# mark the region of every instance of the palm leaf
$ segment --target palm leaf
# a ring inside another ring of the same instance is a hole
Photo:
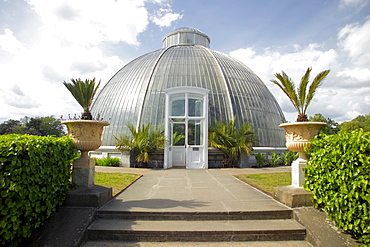
[[[306,91],[308,83],[309,83],[310,73],[312,69],[310,68],[308,68],[306,72],[302,78],[301,79],[299,86],[298,91],[300,106],[300,114],[305,114],[304,105],[305,107],[306,101]]]
[[[314,79],[309,88],[307,93],[307,87],[309,83],[310,74],[313,69],[309,67],[304,75],[301,79],[300,84],[298,88],[298,96],[295,89],[294,82],[287,75],[283,70],[281,74],[278,73],[274,76],[280,81],[274,80],[270,80],[275,84],[281,88],[282,90],[288,97],[297,111],[299,115],[303,115],[307,117],[306,114],[307,109],[317,89],[321,84],[323,80],[328,74],[331,70],[326,70],[319,73]]]
[[[326,70],[321,72],[314,78],[314,79],[311,85],[310,85],[306,100],[304,107],[304,112],[306,112],[307,108],[315,94],[316,90],[321,86],[323,81],[326,77],[329,74],[330,70]]]
[[[272,82],[281,88],[282,90],[288,97],[297,111],[300,112],[300,103],[298,99],[297,93],[296,93],[294,81],[290,78],[288,76],[283,70],[281,74],[277,73],[276,72],[275,77],[281,82],[279,82],[275,80],[271,80],[271,82]]]
[[[92,80],[87,79],[83,81],[79,78],[77,79],[71,79],[71,83],[68,83],[64,81],[63,83],[66,87],[71,93],[76,100],[86,112],[89,112],[89,108],[92,103],[92,101],[100,85],[100,80],[96,85],[95,78],[91,79]]]

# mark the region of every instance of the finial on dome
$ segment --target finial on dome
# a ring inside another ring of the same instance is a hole
[[[163,45],[164,49],[165,48],[176,45],[199,45],[204,46],[208,48],[210,47],[210,38],[205,34],[199,30],[194,28],[184,27],[175,30],[165,36],[162,41]]]

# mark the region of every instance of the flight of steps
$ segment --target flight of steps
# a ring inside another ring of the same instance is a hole
[[[99,246],[99,241],[145,242],[230,242],[253,241],[301,241],[303,245],[293,245],[296,246],[311,246],[305,241],[306,233],[305,228],[293,219],[293,211],[289,209],[283,210],[235,212],[184,212],[134,211],[105,211],[101,209],[98,211],[97,218],[88,229],[88,242],[85,246]]]

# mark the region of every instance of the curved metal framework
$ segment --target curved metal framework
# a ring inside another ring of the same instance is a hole
[[[127,131],[126,124],[131,124],[136,126],[149,123],[153,126],[163,126],[165,117],[165,90],[174,87],[197,87],[209,90],[209,96],[208,121],[210,126],[216,121],[227,121],[235,116],[237,123],[241,124],[245,122],[251,123],[258,136],[259,142],[257,146],[268,146],[272,147],[283,146],[285,142],[284,131],[277,126],[285,119],[278,103],[263,82],[246,66],[228,55],[209,49],[210,38],[198,30],[189,28],[175,30],[163,39],[166,48],[149,53],[137,58],[126,65],[112,77],[101,91],[94,102],[91,110],[93,114],[98,114],[106,120],[110,119],[110,126],[106,127],[103,134],[103,146],[114,146],[116,137]],[[189,33],[193,33],[193,38],[179,44],[174,41],[168,42],[169,37],[185,34],[189,37]]]

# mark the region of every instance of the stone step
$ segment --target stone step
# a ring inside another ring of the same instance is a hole
[[[89,241],[82,246],[85,247],[138,247],[136,246],[145,247],[182,247],[186,246],[205,247],[246,247],[244,246],[251,247],[314,247],[306,241],[260,241],[238,242],[185,242],[187,243],[179,242],[139,242],[117,241]]]
[[[127,219],[150,220],[186,220],[191,221],[210,220],[264,220],[287,219],[293,219],[293,211],[290,209],[282,210],[260,211],[246,211],[224,212],[179,212],[171,211],[173,212],[145,211],[118,211],[102,210],[102,209],[98,211],[97,217],[103,219]]]
[[[306,231],[304,227],[297,222],[291,219],[279,220],[238,220],[230,221],[226,220],[198,221],[169,220],[155,221],[147,220],[97,219],[88,229],[88,239],[91,241],[98,240],[102,241],[107,240],[133,241],[146,242],[214,242],[237,241],[303,241],[306,235]]]

